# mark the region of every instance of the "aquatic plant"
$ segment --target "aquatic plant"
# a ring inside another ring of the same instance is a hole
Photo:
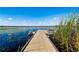
[[[76,44],[76,51],[79,51],[79,18],[77,18],[76,25],[77,32],[75,33],[77,33],[76,36],[77,34],[76,39],[77,39]]]
[[[60,46],[59,44],[60,48],[61,49],[63,50],[61,51],[68,51],[66,52],[70,51],[74,51],[78,50],[79,52],[79,29],[78,31],[79,27],[77,26],[78,18],[72,15],[69,17],[68,17],[66,21],[62,21],[60,23],[56,30],[55,34],[54,35],[59,42]],[[62,19],[64,20],[64,18]],[[77,49],[76,50],[76,48],[77,48]]]

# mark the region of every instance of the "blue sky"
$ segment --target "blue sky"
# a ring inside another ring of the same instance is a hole
[[[57,25],[61,20],[61,16],[65,16],[70,13],[75,12],[79,13],[79,8],[77,7],[0,7],[0,25],[13,26],[21,26],[19,25],[24,26],[42,26]]]

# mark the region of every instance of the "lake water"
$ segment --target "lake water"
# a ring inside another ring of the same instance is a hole
[[[10,52],[16,51],[24,46],[24,45],[28,40],[29,36],[28,38],[29,33],[34,32],[32,31],[36,31],[40,29],[41,30],[48,30],[48,28],[36,28],[32,27],[34,28],[30,27],[9,27],[7,28],[3,29],[5,28],[1,29],[0,30],[0,51],[6,52],[7,51],[12,51]],[[0,28],[1,28],[1,27],[0,26]]]

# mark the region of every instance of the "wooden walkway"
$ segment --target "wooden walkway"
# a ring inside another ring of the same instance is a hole
[[[38,30],[32,39],[29,43],[27,47],[25,48],[23,52],[32,52],[30,51],[35,52],[57,52],[58,51],[54,45],[49,39],[46,34],[48,32],[45,30]]]

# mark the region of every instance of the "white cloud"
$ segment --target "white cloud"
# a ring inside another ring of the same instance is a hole
[[[58,17],[53,17],[52,21],[53,25],[58,25],[61,21],[62,20],[61,17],[56,16]]]
[[[1,18],[0,21],[3,21]]]
[[[13,20],[13,18],[9,17],[10,18],[6,18],[9,20]]]
[[[13,27],[13,25],[20,26],[18,25],[22,26],[24,25],[25,26],[45,26],[54,25],[58,25],[61,20],[61,17],[59,16],[46,16],[48,17],[36,18],[30,18],[26,20],[26,17],[24,21],[24,19],[14,19],[11,17],[6,18],[2,19],[0,19],[0,25],[5,25],[8,26],[6,25],[10,26],[12,25]]]

